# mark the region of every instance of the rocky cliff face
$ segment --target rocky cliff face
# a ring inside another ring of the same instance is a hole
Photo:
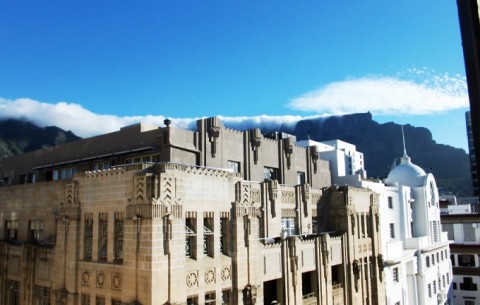
[[[369,177],[380,178],[386,177],[395,159],[401,157],[403,153],[403,147],[401,129],[401,125],[393,123],[380,124],[374,121],[370,113],[362,113],[342,116],[337,116],[326,118],[299,121],[295,128],[287,132],[297,135],[297,139],[306,139],[309,132],[311,140],[322,141],[339,139],[356,145],[357,150],[364,153],[365,165]],[[407,154],[411,157],[413,162],[421,167],[427,172],[432,171],[439,186],[445,191],[464,196],[471,196],[472,192],[470,173],[469,157],[464,150],[437,143],[433,140],[431,132],[427,128],[405,125],[404,130]]]

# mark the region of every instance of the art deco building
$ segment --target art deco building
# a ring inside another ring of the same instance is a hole
[[[40,150],[1,161],[0,174],[3,184],[0,188],[0,228],[4,233],[0,248],[0,303],[11,305],[34,305],[208,304],[385,304],[385,282],[379,196],[370,190],[353,187],[332,187],[328,162],[320,159],[317,148],[296,146],[294,137],[284,134],[266,137],[257,129],[242,132],[225,128],[217,118],[199,120],[195,132],[171,127],[148,128],[140,124],[124,128],[117,132]]]

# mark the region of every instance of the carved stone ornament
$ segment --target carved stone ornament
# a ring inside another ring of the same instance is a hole
[[[311,157],[313,164],[314,172],[316,175],[317,171],[317,162],[319,158],[320,154],[318,146],[314,145],[316,146],[310,146],[310,151]]]
[[[228,267],[224,267],[223,269],[222,267],[221,276],[223,281],[229,280],[231,276],[230,268]]]
[[[213,269],[210,269],[205,272],[205,282],[208,284],[215,282],[215,273]]]
[[[105,282],[105,276],[104,272],[98,272],[97,275],[97,280],[96,278],[97,286],[97,287],[102,288],[104,288]]]
[[[121,275],[117,273],[114,273],[112,276],[112,287],[115,289],[121,289],[122,279]]]
[[[82,285],[89,285],[90,275],[89,271],[84,271],[82,274]]]
[[[253,129],[250,133],[250,141],[251,145],[254,155],[254,164],[257,164],[258,158],[258,148],[260,147],[261,143],[261,139],[262,137],[260,129],[256,128],[257,129]]]
[[[220,136],[221,124],[218,118],[211,118],[207,119],[207,129],[209,140],[211,144],[211,151],[212,157],[215,157],[216,153],[216,148],[217,140]]]
[[[191,287],[197,285],[198,277],[196,272],[188,272],[186,278],[186,283],[188,287]]]
[[[293,138],[289,137],[284,139],[284,149],[287,160],[287,168],[290,169],[291,165],[291,156],[293,152],[294,142]]]

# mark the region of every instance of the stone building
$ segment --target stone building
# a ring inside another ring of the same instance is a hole
[[[293,136],[279,133],[266,137],[258,130],[240,131],[228,129],[216,118],[198,120],[195,132],[171,127],[151,128],[141,125],[126,127],[117,132],[40,150],[0,161],[0,176],[4,184],[0,188],[0,226],[4,233],[0,248],[0,304],[29,305],[70,304],[74,305],[167,304],[350,304],[385,304],[385,284],[378,210],[378,196],[369,190],[352,187],[332,187],[328,162],[320,159],[315,147],[298,147]]]

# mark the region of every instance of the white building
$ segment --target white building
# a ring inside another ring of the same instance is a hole
[[[337,178],[356,174],[360,174],[364,178],[366,178],[366,172],[364,168],[364,162],[363,153],[357,151],[355,145],[343,141],[336,139],[338,140],[332,140],[320,142],[309,140],[297,141],[297,145],[303,147],[316,146],[320,155],[320,159],[329,161],[333,184],[338,184]]]
[[[331,165],[332,177],[332,182],[341,185],[349,185],[371,189],[379,194],[380,205],[380,222],[382,226],[382,251],[384,255],[384,272],[386,279],[386,305],[397,305],[451,304],[448,294],[449,288],[453,277],[450,259],[448,234],[441,231],[439,197],[434,176],[412,163],[405,151],[399,164],[394,167],[384,181],[365,179],[362,171],[347,175],[333,177],[334,172],[339,173],[344,159],[343,155],[337,153]]]
[[[480,293],[478,289],[480,285],[480,213],[471,212],[471,208],[470,204],[463,204],[461,205],[448,205],[446,211],[442,216],[442,225],[444,230],[448,232],[448,238],[454,241],[450,246],[451,252],[450,256],[453,267],[453,276],[452,291],[454,304],[467,305],[476,305],[480,304]],[[461,214],[459,210],[465,211]]]

